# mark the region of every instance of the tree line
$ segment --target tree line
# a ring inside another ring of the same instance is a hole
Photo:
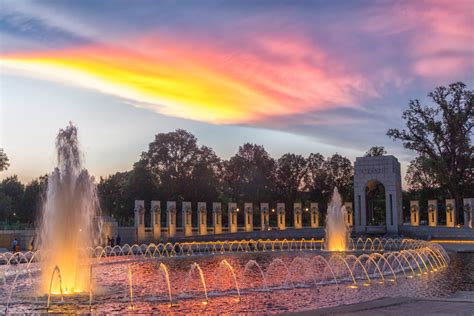
[[[306,157],[297,154],[287,153],[276,159],[270,156],[262,145],[246,143],[239,147],[237,153],[227,160],[220,159],[211,147],[198,145],[197,137],[184,130],[179,129],[173,132],[157,134],[130,171],[121,172],[99,179],[97,187],[103,213],[114,216],[122,225],[133,222],[133,201],[137,199],[150,200],[198,201],[245,202],[285,202],[289,208],[293,202],[318,201],[324,211],[334,186],[338,187],[345,201],[353,201],[353,167],[349,159],[338,154],[326,157],[316,152]],[[445,87],[438,87],[428,95],[432,102],[426,105],[417,100],[410,101],[408,109],[402,115],[406,129],[389,129],[387,135],[414,153],[415,157],[409,164],[405,178],[409,190],[404,193],[404,205],[411,199],[420,200],[422,204],[429,199],[455,198],[458,209],[462,209],[462,197],[474,197],[474,147],[472,143],[474,120],[474,92],[467,89],[465,83],[457,82]],[[17,222],[32,223],[39,212],[47,183],[47,176],[42,176],[25,185],[20,182],[15,175],[0,181],[0,222]],[[0,148],[0,171],[6,170],[10,164],[6,154]],[[377,156],[386,154],[384,147],[376,146],[367,151],[366,156]]]
[[[239,147],[237,153],[227,160],[220,159],[210,147],[198,146],[197,137],[181,128],[173,132],[158,134],[130,171],[118,173],[99,180],[98,189],[103,211],[116,217],[120,221],[127,221],[131,217],[134,199],[169,201],[190,201],[195,204],[200,201],[207,202],[217,201],[242,203],[247,202],[257,203],[266,201],[273,202],[285,202],[289,207],[292,202],[311,200],[320,202],[323,206],[327,203],[334,187],[337,186],[346,201],[352,200],[353,167],[349,159],[338,154],[326,158],[317,152],[306,157],[288,152],[277,159],[270,156],[263,146],[250,143],[246,143]]]

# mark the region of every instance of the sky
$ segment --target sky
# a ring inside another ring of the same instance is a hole
[[[224,159],[231,157],[244,142],[262,144],[275,159],[288,152],[306,155],[317,152],[327,156],[337,152],[353,160],[375,144],[383,146],[400,160],[404,170],[414,154],[386,136],[388,128],[403,128],[402,114],[411,98],[429,102],[426,95],[437,86],[463,80],[471,90],[474,82],[474,2],[466,0],[446,1],[302,1],[298,0],[276,1],[209,1],[125,1],[121,0],[41,1],[0,0],[0,146],[8,155],[11,166],[0,178],[16,174],[25,182],[51,171],[55,165],[54,139],[58,131],[71,121],[78,126],[86,167],[97,177],[129,169],[158,133],[183,128],[195,134],[201,144],[209,145]]]

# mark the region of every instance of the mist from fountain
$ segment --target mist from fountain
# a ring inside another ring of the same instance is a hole
[[[54,282],[51,286],[52,293],[62,292],[66,294],[85,291],[89,290],[88,256],[82,254],[78,249],[92,246],[100,231],[99,206],[94,180],[82,166],[82,159],[77,136],[77,128],[71,123],[66,128],[60,130],[56,139],[57,159],[57,166],[48,178],[48,186],[42,211],[42,217],[38,231],[39,240],[38,249],[41,254],[43,287],[43,292],[48,292],[51,275],[56,266],[61,270],[62,288],[58,282]]]
[[[335,187],[333,193],[331,200],[328,206],[327,213],[325,229],[326,234],[325,237],[325,250],[334,251],[347,251],[349,247],[350,228],[347,222],[347,212],[345,206],[343,206],[341,196],[338,191],[337,187]]]

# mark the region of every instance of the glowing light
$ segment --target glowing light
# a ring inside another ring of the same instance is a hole
[[[457,244],[474,244],[474,240],[430,240],[433,242],[440,243]]]
[[[349,285],[348,288],[355,289],[359,287],[356,285]]]

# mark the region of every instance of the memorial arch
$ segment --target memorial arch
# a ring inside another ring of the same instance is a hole
[[[388,156],[361,157],[357,158],[354,167],[354,199],[355,219],[354,226],[356,233],[367,233],[373,225],[385,229],[388,234],[398,234],[398,226],[402,224],[402,196],[400,162],[392,155]],[[385,211],[383,214],[383,207]]]

